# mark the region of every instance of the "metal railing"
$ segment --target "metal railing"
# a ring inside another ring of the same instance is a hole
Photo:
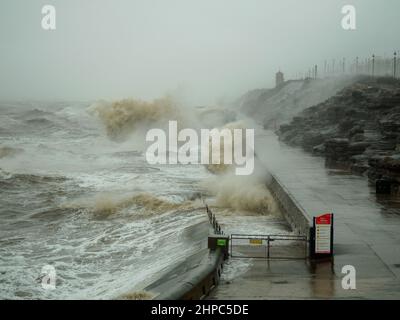
[[[399,79],[399,51],[397,50],[392,53],[385,53],[380,55],[372,53],[363,57],[358,56],[354,57],[344,57],[322,60],[315,64],[310,65],[304,72],[292,72],[289,78],[296,79],[313,79],[331,77],[341,75],[365,75],[375,77],[391,77],[395,79]]]
[[[205,204],[206,210],[209,220],[209,221],[212,226],[214,230],[214,233],[218,235],[223,235],[224,233],[222,230],[221,226],[218,222],[216,218],[215,214],[213,214],[211,210],[208,206],[209,205]]]
[[[304,235],[280,234],[259,235],[257,234],[231,234],[229,237],[229,256],[236,258],[252,258],[275,259],[306,259],[308,255],[308,237]],[[203,200],[210,225],[212,226],[215,235],[224,235],[224,233],[221,226],[217,220],[216,216],[209,207]]]
[[[239,234],[232,234],[230,237],[230,256],[236,258],[251,258],[274,259],[303,259],[307,258],[308,241],[307,236],[297,235],[261,235]],[[273,246],[272,243],[278,244]],[[286,242],[286,246],[282,244]]]

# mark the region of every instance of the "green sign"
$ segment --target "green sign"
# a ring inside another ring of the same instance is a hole
[[[217,246],[226,246],[226,239],[217,239]]]

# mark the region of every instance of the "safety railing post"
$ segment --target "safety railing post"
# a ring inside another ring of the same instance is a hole
[[[233,246],[232,248],[233,244],[232,246],[233,238],[231,234],[230,239],[230,256],[233,257],[233,250],[232,252]]]
[[[305,252],[305,258],[307,258],[307,250],[308,242],[306,237],[305,241],[302,242],[304,242]]]
[[[269,257],[268,256],[268,251],[267,253],[268,247],[266,244],[265,249],[265,258]]]
[[[213,214],[211,210],[208,206],[203,200],[209,220],[209,222],[213,228],[214,233],[217,235],[224,235],[224,233],[221,226],[218,222],[215,215]]]

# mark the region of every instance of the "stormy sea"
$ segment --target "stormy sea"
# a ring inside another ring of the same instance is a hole
[[[240,219],[246,219],[246,226],[253,232],[259,228],[265,233],[265,225],[278,226],[282,220],[261,177],[239,177],[201,165],[148,165],[145,156],[146,148],[144,137],[150,127],[165,127],[166,119],[176,119],[185,126],[197,127],[201,126],[218,127],[233,121],[232,114],[222,109],[200,108],[184,111],[171,100],[166,98],[149,103],[133,100],[124,100],[113,102],[1,102],[0,110],[0,299],[113,299],[137,291],[166,271],[171,265],[204,248],[207,234],[198,236],[192,234],[191,227],[207,222],[203,200],[209,202],[227,226],[243,225]],[[44,290],[41,285],[42,268],[48,265],[53,266],[57,275],[56,290]],[[260,225],[260,217],[266,224]],[[251,224],[253,217],[259,218]]]

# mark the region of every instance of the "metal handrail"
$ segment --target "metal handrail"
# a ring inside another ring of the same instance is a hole
[[[299,235],[288,235],[272,234],[268,235],[246,234],[231,234],[231,237],[235,237],[237,239],[258,239],[265,240],[269,239],[273,237],[276,238],[280,238],[276,240],[307,240],[307,236]]]
[[[230,254],[233,258],[233,240],[248,240],[255,239],[260,240],[264,240],[268,243],[265,248],[266,252],[265,253],[265,257],[245,257],[247,258],[262,258],[271,259],[270,254],[270,247],[271,249],[270,243],[276,241],[285,241],[289,240],[296,241],[304,241],[305,245],[305,254],[304,259],[307,255],[307,236],[299,235],[280,235],[278,234],[266,235],[234,234],[230,234]],[[273,259],[301,259],[303,258],[280,257],[279,257]],[[245,258],[240,256],[236,256],[239,258]]]
[[[209,221],[213,228],[215,233],[219,235],[223,235],[224,233],[222,230],[222,229],[216,218],[216,217],[212,212],[207,203],[206,204],[203,198],[203,203],[204,203],[209,220]]]

